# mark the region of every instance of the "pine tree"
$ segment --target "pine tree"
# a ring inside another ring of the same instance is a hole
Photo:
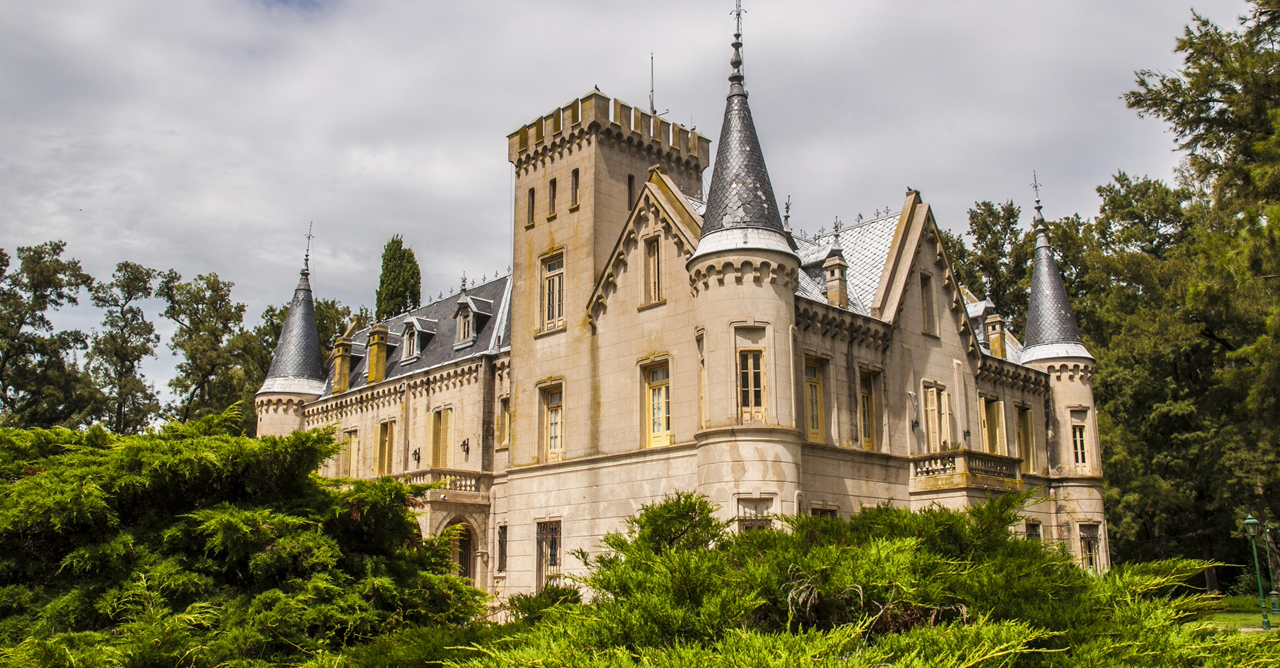
[[[105,310],[102,331],[94,334],[89,353],[89,368],[103,395],[102,417],[108,428],[117,433],[136,433],[146,426],[160,409],[153,387],[144,380],[139,368],[143,359],[154,356],[160,338],[136,302],[151,297],[159,272],[128,261],[118,263],[111,282],[99,282],[91,289],[91,298],[94,305]]]
[[[421,301],[421,272],[412,249],[405,247],[401,235],[395,235],[384,247],[380,280],[376,295],[376,319],[380,321],[419,306]]]

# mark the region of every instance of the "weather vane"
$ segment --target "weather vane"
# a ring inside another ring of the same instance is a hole
[[[1033,170],[1033,182],[1031,185],[1035,194],[1035,197],[1038,202],[1040,200],[1039,191],[1041,184],[1038,183],[1038,179],[1035,170]]]
[[[731,13],[735,16],[736,22],[736,34],[741,35],[742,31],[741,27],[742,15],[745,11],[741,6],[741,0],[735,0],[735,10]]]

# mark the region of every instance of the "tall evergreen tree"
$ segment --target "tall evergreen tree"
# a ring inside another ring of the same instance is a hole
[[[395,235],[386,245],[383,252],[380,280],[376,295],[375,318],[381,320],[419,306],[421,301],[421,272],[412,249],[405,247],[401,235]]]
[[[167,304],[162,315],[179,325],[169,345],[172,350],[181,354],[184,360],[177,365],[178,375],[168,384],[179,397],[169,408],[180,419],[185,420],[220,412],[243,397],[248,383],[231,342],[241,330],[245,305],[233,301],[231,294],[233,283],[221,280],[216,274],[198,275],[190,282],[183,282],[179,274],[171,270],[161,276],[155,293]]]
[[[48,314],[66,305],[77,305],[79,290],[91,287],[94,282],[75,259],[62,259],[65,242],[51,241],[36,246],[16,248],[17,266],[10,269],[10,256],[0,248],[0,421],[25,426],[75,425],[83,421],[92,409],[95,397],[91,380],[75,361],[75,354],[86,347],[87,337],[78,330],[55,331]]]
[[[91,299],[94,305],[105,310],[102,324],[103,330],[93,335],[88,358],[90,371],[103,395],[102,415],[108,428],[119,434],[135,434],[148,425],[160,408],[154,389],[142,376],[138,365],[146,358],[153,357],[160,338],[137,302],[152,296],[159,272],[132,262],[119,262],[110,282],[99,282],[91,289]]]
[[[976,272],[984,278],[985,290],[980,296],[990,299],[995,305],[998,312],[1008,317],[1014,330],[1021,331],[1027,306],[1027,291],[1033,246],[1030,240],[1030,233],[1019,229],[1020,208],[1011,201],[998,205],[989,201],[978,202],[968,211],[969,233],[973,239],[971,258]]]

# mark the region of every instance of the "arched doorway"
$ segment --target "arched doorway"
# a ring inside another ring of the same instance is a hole
[[[452,541],[452,560],[458,567],[458,575],[474,581],[474,571],[473,566],[475,554],[473,533],[466,522],[460,521],[450,525],[450,529],[457,527],[455,536]]]

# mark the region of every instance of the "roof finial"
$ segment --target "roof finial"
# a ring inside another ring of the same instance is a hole
[[[465,292],[467,285],[467,281],[465,271],[463,271],[461,281],[461,292]]]
[[[784,204],[784,215],[783,222],[785,230],[790,230],[789,219],[789,213],[791,205],[791,198],[789,194]]]
[[[1047,229],[1044,218],[1042,214],[1042,207],[1039,192],[1041,185],[1035,172],[1033,169],[1033,182],[1031,185],[1035,194],[1035,213],[1033,219],[1033,226],[1037,236],[1037,247],[1042,246],[1048,246],[1047,233]]]
[[[838,236],[841,230],[842,223],[838,216],[836,216],[834,224],[834,233]]]
[[[305,236],[307,240],[306,247],[306,251],[304,255],[304,266],[303,273],[309,275],[309,259],[311,240],[315,237],[312,233],[313,221],[309,223],[308,232]]]
[[[741,53],[742,41],[742,15],[744,11],[741,6],[741,0],[735,0],[735,10],[731,13],[735,16],[736,28],[732,45],[734,52],[730,63],[734,70],[729,77],[731,84],[731,95],[740,93],[745,94],[745,90],[743,86],[744,77],[741,68],[743,61]]]

